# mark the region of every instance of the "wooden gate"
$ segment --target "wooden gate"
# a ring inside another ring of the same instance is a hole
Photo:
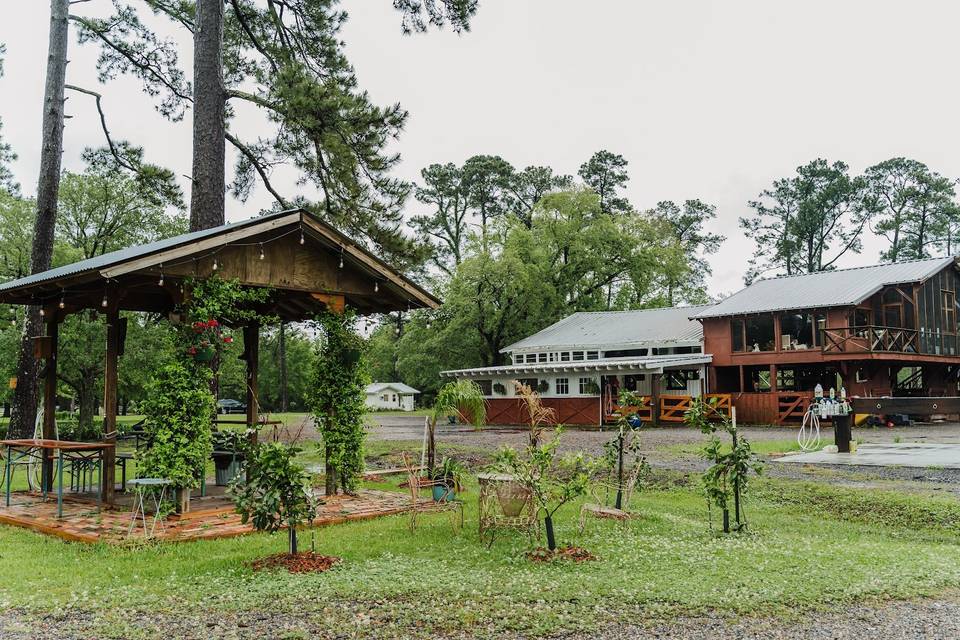
[[[665,395],[660,397],[660,414],[659,419],[663,422],[683,422],[686,411],[690,409],[692,397],[687,395],[679,396],[669,396]]]

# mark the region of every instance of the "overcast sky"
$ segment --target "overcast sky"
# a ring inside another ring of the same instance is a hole
[[[400,17],[389,0],[346,0],[351,17],[342,34],[362,87],[380,104],[399,102],[410,112],[409,123],[397,146],[404,159],[398,175],[414,180],[422,167],[435,162],[461,162],[472,154],[499,154],[518,167],[539,163],[571,175],[594,152],[605,147],[629,160],[629,200],[640,209],[663,199],[699,198],[718,207],[716,230],[729,238],[713,260],[712,294],[739,289],[753,246],[738,230],[737,218],[748,211],[746,203],[774,180],[817,156],[848,162],[855,172],[895,155],[914,157],[947,176],[960,177],[957,90],[959,2],[861,0],[785,2],[750,0],[657,2],[640,0],[482,0],[470,32],[457,36],[449,31],[401,36]],[[7,44],[6,75],[0,82],[0,110],[6,139],[20,156],[13,169],[26,195],[35,192],[39,158],[40,125],[49,7],[43,0],[1,0],[0,42]],[[121,79],[101,88],[113,135],[145,146],[148,160],[190,173],[190,120],[169,124],[156,113],[136,82]],[[79,156],[85,146],[103,144],[91,100],[75,95],[68,100],[64,168],[81,170]],[[70,39],[68,82],[96,89],[95,49]],[[271,201],[261,188],[248,203],[228,202],[228,220],[247,218]],[[865,251],[844,261],[843,266],[874,263],[881,242],[869,240]],[[109,12],[110,0],[93,0],[75,7],[85,13]],[[190,42],[184,40],[183,57],[189,70]],[[246,124],[260,121],[255,114],[243,114]]]

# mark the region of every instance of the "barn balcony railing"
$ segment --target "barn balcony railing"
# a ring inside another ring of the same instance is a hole
[[[826,328],[822,329],[822,353],[827,354],[849,354],[882,352],[919,353],[919,330],[899,327],[892,327],[873,325],[865,326]]]

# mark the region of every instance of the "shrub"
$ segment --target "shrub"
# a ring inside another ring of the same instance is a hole
[[[289,554],[297,554],[297,526],[313,520],[316,516],[317,505],[310,484],[310,475],[294,460],[300,449],[275,442],[250,446],[246,452],[248,463],[248,478],[239,477],[230,485],[229,492],[243,523],[251,522],[257,530],[273,532],[286,525],[289,530]]]

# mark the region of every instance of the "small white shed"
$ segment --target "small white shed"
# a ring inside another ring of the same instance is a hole
[[[421,392],[405,384],[397,382],[389,383],[372,383],[365,388],[367,408],[377,410],[392,410],[413,411],[415,396]]]

